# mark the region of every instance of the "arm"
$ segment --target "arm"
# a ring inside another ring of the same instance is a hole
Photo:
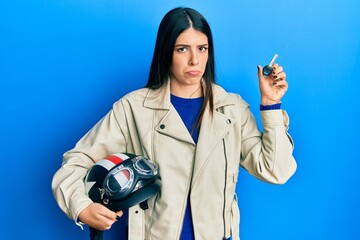
[[[262,123],[264,130],[262,134],[258,132],[255,119],[248,108],[243,111],[242,124],[242,165],[248,172],[264,181],[275,183],[284,183],[292,176],[296,169],[296,162],[292,155],[293,149],[293,143],[288,131],[289,119],[285,111],[278,109],[271,109],[267,110],[263,108],[261,112]],[[274,63],[274,72],[268,78],[264,78],[261,67],[258,67],[258,73],[261,96],[261,106],[271,106],[278,105],[282,97],[285,93],[288,87],[286,80],[286,75],[283,71],[282,67]]]
[[[241,165],[251,174],[264,181],[279,184],[283,184],[293,175],[296,169],[296,162],[292,155],[293,149],[293,143],[287,131],[288,127],[288,118],[286,112],[282,110],[275,110],[261,111],[262,122],[264,130],[262,134],[258,131],[255,119],[248,108],[243,112],[242,145],[242,158]]]
[[[88,171],[93,165],[97,161],[105,157],[111,153],[125,151],[126,147],[125,135],[123,133],[118,122],[123,120],[116,118],[125,114],[116,114],[114,108],[101,120],[76,144],[75,148],[69,151],[64,154],[62,166],[54,175],[52,183],[52,190],[55,198],[63,212],[70,218],[76,221],[79,218],[83,222],[97,228],[105,229],[109,228],[109,221],[115,222],[116,214],[99,204],[93,203],[86,194],[85,190],[84,179]],[[98,223],[105,218],[102,225]],[[94,224],[94,219],[98,219],[98,222]],[[123,110],[118,106],[117,111]]]

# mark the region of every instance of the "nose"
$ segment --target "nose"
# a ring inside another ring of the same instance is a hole
[[[200,63],[199,62],[198,56],[196,52],[192,52],[189,60],[189,65],[192,66],[196,66]]]

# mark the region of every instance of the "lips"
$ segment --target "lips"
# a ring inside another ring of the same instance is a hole
[[[191,76],[195,76],[193,77],[198,76],[201,74],[201,71],[195,70],[189,70],[191,71],[187,71],[186,73]]]

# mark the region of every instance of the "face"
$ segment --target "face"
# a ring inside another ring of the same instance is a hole
[[[189,28],[180,34],[176,40],[173,55],[171,69],[171,86],[180,88],[187,87],[198,87],[200,83],[205,70],[208,59],[208,41],[207,36],[203,33],[192,28]]]

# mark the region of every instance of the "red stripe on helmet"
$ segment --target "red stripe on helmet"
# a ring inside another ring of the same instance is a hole
[[[109,155],[111,156],[107,156],[105,159],[109,160],[115,164],[116,165],[122,163],[124,160],[121,158],[115,155]]]
[[[128,156],[124,155],[125,158],[125,156],[128,158],[123,159],[116,155],[111,155],[104,158],[112,162],[116,165],[120,164],[121,163],[125,160],[129,158]],[[128,180],[129,178],[130,180],[130,174],[127,170],[123,170],[122,172]]]

